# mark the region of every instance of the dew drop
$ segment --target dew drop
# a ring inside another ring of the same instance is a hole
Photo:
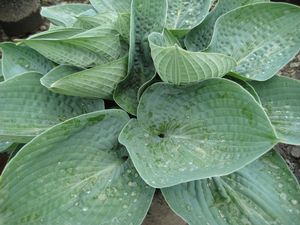
[[[130,187],[136,187],[137,186],[136,182],[129,182],[128,185]]]
[[[82,210],[84,212],[88,211],[88,208],[87,207],[83,207]]]
[[[290,201],[292,202],[291,203],[294,205],[295,205],[299,202],[298,201],[294,199]]]
[[[122,206],[124,209],[128,208],[128,204],[127,206],[126,204]]]
[[[279,188],[283,188],[283,184],[279,183],[278,186]]]
[[[281,193],[280,195],[280,199],[281,198],[284,200],[286,200],[287,196],[285,193]]]

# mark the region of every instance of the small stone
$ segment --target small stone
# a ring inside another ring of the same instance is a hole
[[[291,155],[295,158],[298,158],[296,159],[300,158],[300,148],[294,147],[291,151]]]
[[[300,67],[300,62],[294,62],[290,64],[290,67],[295,68]]]

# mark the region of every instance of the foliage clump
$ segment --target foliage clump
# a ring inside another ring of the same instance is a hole
[[[17,153],[6,167],[0,181],[0,224],[26,225],[41,224],[135,225],[141,224],[148,210],[156,188],[160,189],[171,208],[191,225],[211,224],[296,224],[300,217],[300,193],[299,186],[285,163],[273,147],[280,142],[300,146],[300,81],[276,75],[278,71],[298,53],[300,48],[300,7],[282,3],[271,3],[266,0],[219,0],[214,9],[210,11],[212,0],[154,0],[150,1],[136,0],[91,0],[91,4],[68,4],[44,8],[42,14],[51,21],[51,29],[15,43],[1,43],[2,54],[1,71],[4,81],[0,83],[0,151]]]

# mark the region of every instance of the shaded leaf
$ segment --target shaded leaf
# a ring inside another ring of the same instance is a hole
[[[57,5],[46,7],[42,7],[41,14],[41,15],[45,17],[49,20],[54,24],[60,26],[71,26],[75,23],[76,19],[76,16],[79,15],[84,12],[89,10],[93,10],[92,6],[88,4],[79,4],[74,3],[70,4],[65,4]]]
[[[208,78],[219,77],[223,76],[236,66],[236,63],[234,59],[225,55],[221,54],[200,52],[190,52],[183,49],[176,43],[168,43],[167,37],[164,37],[164,35],[159,33],[152,33],[149,37],[149,41],[151,49],[151,53],[154,63],[156,70],[160,76],[163,81],[176,84],[183,84],[200,81]],[[163,33],[168,33],[168,30]]]
[[[91,3],[95,9],[99,12],[109,12],[127,13],[125,12],[129,13],[132,0],[90,0]]]
[[[81,114],[105,108],[102,100],[95,100],[83,99],[75,97],[69,97],[52,93],[40,84],[41,75],[36,73],[27,73],[10,79],[4,82],[0,83],[0,122],[1,126],[0,131],[0,140],[10,141],[22,143],[25,143],[29,141],[34,137],[50,127],[67,119]]]
[[[6,152],[11,150],[12,149],[13,149],[16,144],[8,141],[0,141],[0,153]]]
[[[25,46],[19,46],[12,43],[6,42],[0,44],[0,47],[2,51],[2,72],[5,80],[9,79],[15,76],[31,71],[40,73],[45,74],[54,67],[54,63],[53,63],[37,52],[36,51]]]
[[[277,225],[287,224],[294,225],[298,224],[300,209],[300,192],[299,185],[284,161],[274,150],[244,168],[230,175],[222,177],[200,180],[182,184],[162,190],[164,196],[171,208],[191,225],[204,225],[208,224],[221,225],[249,224],[254,225],[268,225],[272,224]]]
[[[118,17],[116,13],[108,12],[106,13],[97,14],[93,16],[90,16],[82,15],[75,18],[77,19],[73,26],[76,27],[78,27],[86,29],[90,29],[94,28],[98,26],[109,25],[114,25]]]
[[[151,1],[133,0],[131,12],[130,31],[130,45],[129,54],[128,71],[129,73],[125,80],[118,85],[114,95],[114,99],[118,105],[128,112],[134,115],[136,114],[136,110],[138,103],[138,90],[155,75],[155,69],[151,57],[151,52],[148,41],[148,35],[152,32],[162,32],[165,24],[167,12],[167,0],[155,0]]]
[[[272,125],[263,109],[250,94],[239,85],[229,80],[216,78],[207,80],[194,85],[184,86],[177,86],[164,83],[157,83],[148,88],[141,98],[136,119],[132,119],[123,130],[119,138],[120,142],[125,145],[135,166],[142,177],[149,184],[157,188],[166,187],[189,181],[228,174],[233,172],[253,161],[273,147],[277,142]]]
[[[300,8],[293,5],[282,3],[258,3],[241,7],[222,16],[216,23],[214,35],[207,51],[212,52],[222,53],[232,57],[238,62],[238,66],[233,71],[249,79],[263,81],[272,77],[298,53],[300,49]]]
[[[124,154],[124,148],[118,144],[118,135],[124,125],[129,119],[126,113],[120,110],[108,110],[83,115],[69,120],[46,131],[24,147],[12,160],[5,169],[0,184],[0,216],[3,224],[25,225],[68,224],[84,224],[93,225],[130,224],[139,225],[145,217],[154,193],[154,189],[147,186],[138,175],[131,162]]]

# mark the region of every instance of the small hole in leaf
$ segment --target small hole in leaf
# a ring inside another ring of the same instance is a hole
[[[164,134],[160,134],[158,135],[160,138],[164,138],[166,136]]]

